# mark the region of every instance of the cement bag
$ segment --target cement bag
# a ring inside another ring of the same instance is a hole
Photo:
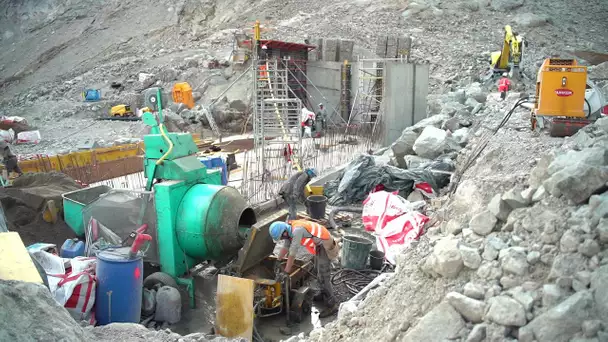
[[[312,136],[312,131],[310,126],[305,126],[304,131],[304,137],[306,137],[311,138]]]
[[[156,295],[156,311],[154,320],[160,322],[166,322],[170,324],[175,324],[181,320],[181,297],[178,290],[169,286],[163,286],[158,291]]]
[[[36,144],[40,142],[41,141],[41,137],[40,133],[37,129],[36,131],[29,131],[21,132],[17,134],[17,142],[18,144],[25,143],[32,143]]]
[[[395,192],[391,193],[384,191],[379,191],[370,194],[364,202],[362,217],[363,222],[366,230],[373,232],[376,237],[376,243],[379,249],[385,253],[385,257],[387,261],[394,265],[396,256],[413,241],[418,239],[423,232],[424,225],[429,221],[428,217],[414,210],[414,206],[409,202],[396,194]]]
[[[11,129],[7,130],[0,130],[0,141],[3,141],[8,143],[12,143],[15,137],[14,131]]]
[[[85,272],[73,273],[71,272],[66,275],[60,276],[62,279],[59,281],[57,289],[53,293],[56,301],[60,304],[64,306],[76,321],[87,320],[91,318],[92,309],[95,303],[96,279],[91,273]],[[59,277],[56,274],[51,277]]]
[[[75,274],[82,272],[88,272],[94,274],[96,266],[96,257],[88,257],[78,256],[70,260],[71,266],[71,273]]]

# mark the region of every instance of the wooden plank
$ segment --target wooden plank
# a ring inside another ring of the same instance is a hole
[[[219,275],[218,279],[216,303],[216,332],[224,337],[231,338],[240,337],[252,341],[254,312],[253,311],[254,281],[249,279],[239,278],[223,275]]]
[[[0,279],[5,280],[14,280],[44,284],[33,262],[18,233],[16,232],[7,232],[3,233],[0,233]]]

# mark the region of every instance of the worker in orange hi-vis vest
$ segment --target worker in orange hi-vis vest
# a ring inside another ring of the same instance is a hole
[[[498,83],[498,90],[500,93],[501,99],[504,100],[506,99],[507,91],[510,89],[511,83],[508,77],[508,75],[505,71],[500,79]]]
[[[294,262],[298,253],[303,249],[314,256],[317,273],[318,282],[327,308],[320,313],[319,317],[324,318],[332,315],[337,312],[339,304],[335,298],[330,278],[331,274],[331,261],[337,258],[339,254],[339,247],[327,229],[323,226],[314,222],[306,220],[293,220],[286,222],[278,221],[271,224],[269,230],[271,237],[275,243],[282,241],[284,242],[278,257],[280,261],[287,257],[287,262],[284,270],[286,274],[290,274],[293,268]]]

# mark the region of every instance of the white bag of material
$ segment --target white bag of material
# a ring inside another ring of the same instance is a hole
[[[179,291],[173,287],[163,286],[158,291],[156,295],[156,310],[154,320],[158,322],[166,322],[170,324],[175,324],[181,320],[181,297]]]
[[[306,126],[304,130],[304,137],[306,137],[311,138],[312,136],[312,131],[310,126]]]
[[[54,297],[57,302],[65,307],[70,314],[76,321],[87,320],[90,318],[91,311],[95,303],[96,280],[94,276],[87,272],[82,272],[78,273],[69,273],[65,275],[49,275],[49,283],[51,283],[51,278],[59,278],[58,286],[53,293]]]
[[[15,137],[14,131],[11,129],[7,130],[0,130],[0,140],[8,143],[12,143]]]
[[[18,144],[25,143],[32,143],[36,144],[40,142],[41,141],[41,137],[40,133],[37,129],[36,131],[29,131],[21,132],[17,134],[17,142]]]

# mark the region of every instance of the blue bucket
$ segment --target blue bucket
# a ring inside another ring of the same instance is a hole
[[[143,260],[139,255],[133,259],[129,259],[128,255],[130,247],[122,247],[120,248],[113,248],[102,251],[97,255],[96,275],[98,279],[96,294],[95,311],[97,323],[102,325],[117,322],[140,323],[141,314],[142,290],[143,286]]]

